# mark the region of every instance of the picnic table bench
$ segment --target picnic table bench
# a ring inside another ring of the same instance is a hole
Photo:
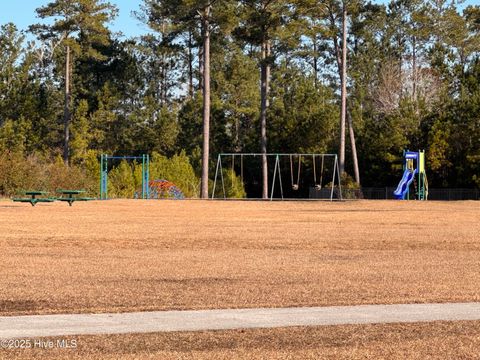
[[[13,201],[16,202],[30,203],[33,206],[40,202],[51,203],[49,202],[53,202],[56,200],[53,198],[37,198],[37,196],[44,196],[48,194],[48,192],[44,191],[26,191],[25,194],[26,196],[30,196],[30,198],[14,198]]]
[[[95,198],[83,197],[78,197],[78,195],[85,193],[85,190],[68,190],[61,189],[56,191],[64,196],[61,197],[56,199],[56,200],[60,201],[64,201],[68,203],[70,207],[71,206],[72,206],[75,201],[87,201],[96,200]]]

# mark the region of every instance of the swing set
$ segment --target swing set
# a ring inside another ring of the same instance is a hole
[[[329,154],[311,154],[312,158],[313,170],[314,188],[318,191],[322,189],[324,169],[325,156],[332,156]],[[295,191],[299,190],[301,173],[302,161],[302,154],[297,155],[293,154],[289,154],[290,171],[291,177],[291,181],[292,189]],[[317,167],[317,158],[321,156],[321,164],[320,175],[321,176],[317,177],[316,165]],[[298,165],[296,181],[295,183],[294,179],[294,168],[295,156],[297,156]]]
[[[100,164],[100,200],[108,200],[108,181],[109,163],[113,160],[126,160],[141,161],[142,176],[142,180],[141,199],[149,199],[149,177],[150,159],[149,155],[144,154],[140,156],[113,156],[102,154]]]
[[[311,165],[310,170],[313,177],[313,183],[310,183],[315,191],[325,190],[327,185],[329,185],[330,194],[329,198],[330,202],[334,200],[335,187],[338,187],[338,199],[342,200],[340,176],[338,164],[338,158],[336,154],[318,154],[314,153],[306,154],[281,154],[269,153],[265,154],[257,153],[221,153],[218,155],[212,194],[212,199],[216,199],[215,192],[219,176],[223,192],[223,199],[227,199],[222,163],[224,158],[231,158],[231,169],[232,175],[236,175],[235,165],[236,163],[236,158],[240,158],[240,177],[242,184],[245,184],[244,179],[244,160],[248,157],[261,157],[265,155],[268,159],[275,159],[274,168],[272,180],[270,186],[270,200],[273,200],[278,178],[278,187],[280,191],[280,197],[275,197],[284,200],[284,190],[282,180],[282,173],[281,163],[285,164],[285,157],[289,164],[291,188],[294,193],[299,191],[302,185],[302,171],[307,172],[301,169],[307,166],[307,159],[311,159]],[[334,165],[331,174],[331,184],[324,184],[325,170],[325,163],[327,162]],[[318,173],[317,166],[321,166]]]

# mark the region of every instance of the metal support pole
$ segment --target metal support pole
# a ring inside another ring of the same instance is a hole
[[[149,171],[150,159],[148,153],[146,156],[146,198],[149,199],[150,199],[150,193],[149,176],[150,176]]]
[[[244,154],[240,155],[241,162],[240,167],[241,165],[240,173],[241,171],[241,178],[242,186],[244,186],[243,184],[244,180],[243,173],[243,155]]]
[[[142,199],[145,199],[145,156],[146,155],[142,154]]]
[[[283,190],[282,180],[280,164],[280,159],[278,155],[277,154],[278,164],[279,180],[280,185],[281,197],[282,201],[284,199]]]
[[[335,155],[336,162],[337,166],[336,165],[338,181],[339,193],[339,200],[343,200],[342,190],[341,179],[338,163],[338,157]]]
[[[103,154],[101,154],[100,169],[100,184],[99,182],[100,190],[100,198],[102,201],[103,197]]]
[[[104,176],[104,188],[105,198],[107,201],[108,197],[108,155],[105,155],[105,160],[104,167],[105,165]]]
[[[337,157],[335,157],[334,166],[333,176],[332,181],[331,192],[330,201],[333,201],[334,185],[335,181],[335,177],[337,169]]]
[[[220,163],[220,175],[222,183],[223,192],[224,196],[224,200],[226,200],[226,195],[224,179],[223,174],[223,168],[221,162]]]
[[[273,197],[275,185],[276,176],[277,170],[278,160],[278,156],[277,156],[275,161],[274,172],[273,176],[272,183],[271,195],[270,200],[273,201]]]
[[[219,165],[221,160],[221,154],[219,154],[217,159],[217,163],[216,168],[214,181],[212,195],[212,199],[216,198],[215,197],[215,193],[217,178],[219,169]]]

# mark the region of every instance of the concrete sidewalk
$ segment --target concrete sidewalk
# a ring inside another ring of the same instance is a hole
[[[373,305],[293,308],[266,308],[190,311],[166,311],[110,314],[79,314],[0,317],[0,339],[73,335],[139,333],[183,331],[218,330],[249,328],[267,328],[297,326],[311,326],[357,324],[418,322],[468,320],[480,320],[480,303],[447,303],[443,304],[419,304]]]

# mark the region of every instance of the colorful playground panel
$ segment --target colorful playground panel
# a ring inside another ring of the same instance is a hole
[[[394,193],[395,198],[401,200],[410,199],[410,186],[414,184],[414,192],[412,192],[417,200],[427,200],[428,196],[428,183],[425,168],[425,152],[423,151],[414,152],[410,151],[404,151],[404,173]]]
[[[48,194],[48,192],[44,191],[26,191],[25,194],[26,196],[30,196],[30,198],[14,198],[13,201],[16,202],[29,203],[33,206],[40,202],[48,203],[53,202],[56,200],[53,198],[39,198],[36,196],[44,196]]]
[[[185,197],[182,191],[173,183],[164,179],[159,180],[153,180],[149,181],[149,187],[148,198],[153,199],[172,198],[178,200],[184,199]]]

